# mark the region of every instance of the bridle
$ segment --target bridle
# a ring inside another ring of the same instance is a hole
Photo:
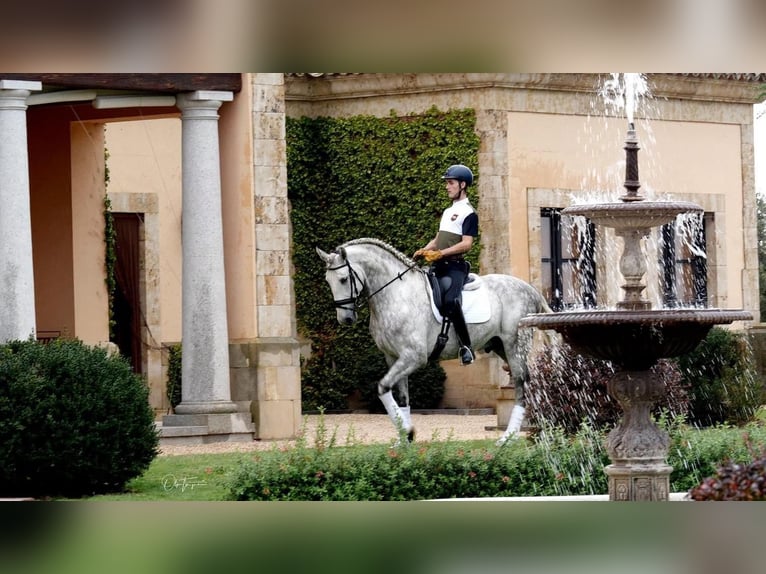
[[[354,268],[351,265],[347,257],[343,264],[333,267],[327,267],[327,271],[336,271],[345,267],[348,268],[350,284],[350,297],[343,299],[334,300],[334,304],[336,308],[348,311],[356,312],[369,302],[372,297],[390,285],[398,279],[401,280],[405,274],[417,266],[417,262],[410,265],[403,271],[399,273],[386,283],[375,291],[362,299],[363,292],[366,288],[366,285]],[[350,303],[353,307],[347,307]]]

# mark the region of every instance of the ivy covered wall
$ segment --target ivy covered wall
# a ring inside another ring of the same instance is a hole
[[[324,279],[324,266],[315,252],[316,246],[328,251],[349,240],[361,237],[374,237],[387,242],[409,256],[436,235],[442,211],[450,204],[441,177],[449,164],[462,163],[471,168],[478,180],[479,138],[475,132],[476,117],[473,109],[444,111],[433,108],[424,115],[404,117],[287,118],[287,155],[288,195],[291,205],[298,331],[311,342],[311,356],[304,363],[302,373],[303,410],[347,408],[349,398],[354,397],[374,409],[378,406],[376,384],[388,368],[368,332],[368,313],[363,311],[354,327],[341,326],[337,323],[330,290]],[[413,408],[432,408],[437,406],[443,393],[444,371],[437,365],[429,365],[410,377],[410,400]],[[468,258],[474,270],[478,270],[480,238]],[[478,193],[475,185],[468,190],[471,203],[478,208]]]

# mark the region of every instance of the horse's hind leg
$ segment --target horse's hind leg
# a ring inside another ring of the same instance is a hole
[[[408,384],[408,377],[404,377],[397,382],[397,386],[399,387],[400,393],[404,403],[400,408],[404,417],[403,422],[405,427],[412,428],[411,419],[411,411],[409,399]]]
[[[529,373],[527,363],[527,357],[531,344],[531,333],[527,332],[522,333],[520,332],[514,349],[507,353],[510,375],[515,387],[515,403],[511,413],[508,425],[504,433],[497,442],[498,445],[502,445],[510,438],[518,435],[520,431],[526,412],[525,403],[525,386],[529,379]]]

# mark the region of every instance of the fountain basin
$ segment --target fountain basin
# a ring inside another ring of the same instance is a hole
[[[686,213],[698,213],[704,210],[698,205],[690,202],[674,201],[650,201],[642,200],[631,202],[617,202],[571,206],[562,210],[562,214],[587,217],[596,224],[620,230],[641,230],[656,227],[673,221],[678,215]]]
[[[556,330],[575,351],[592,357],[611,361],[624,369],[633,371],[649,369],[658,359],[673,357],[692,351],[714,325],[731,323],[735,321],[748,321],[753,319],[752,313],[741,310],[697,309],[662,309],[658,310],[590,310],[537,314],[530,315],[521,320],[520,326]]]

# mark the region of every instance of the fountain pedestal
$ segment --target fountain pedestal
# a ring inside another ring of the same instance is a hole
[[[606,449],[613,463],[604,468],[608,478],[610,500],[667,501],[669,497],[671,467],[665,463],[669,445],[669,435],[651,420],[651,409],[665,394],[664,383],[649,370],[636,371],[617,371],[606,386],[610,396],[619,402],[624,413],[620,422],[609,434],[606,441]]]

